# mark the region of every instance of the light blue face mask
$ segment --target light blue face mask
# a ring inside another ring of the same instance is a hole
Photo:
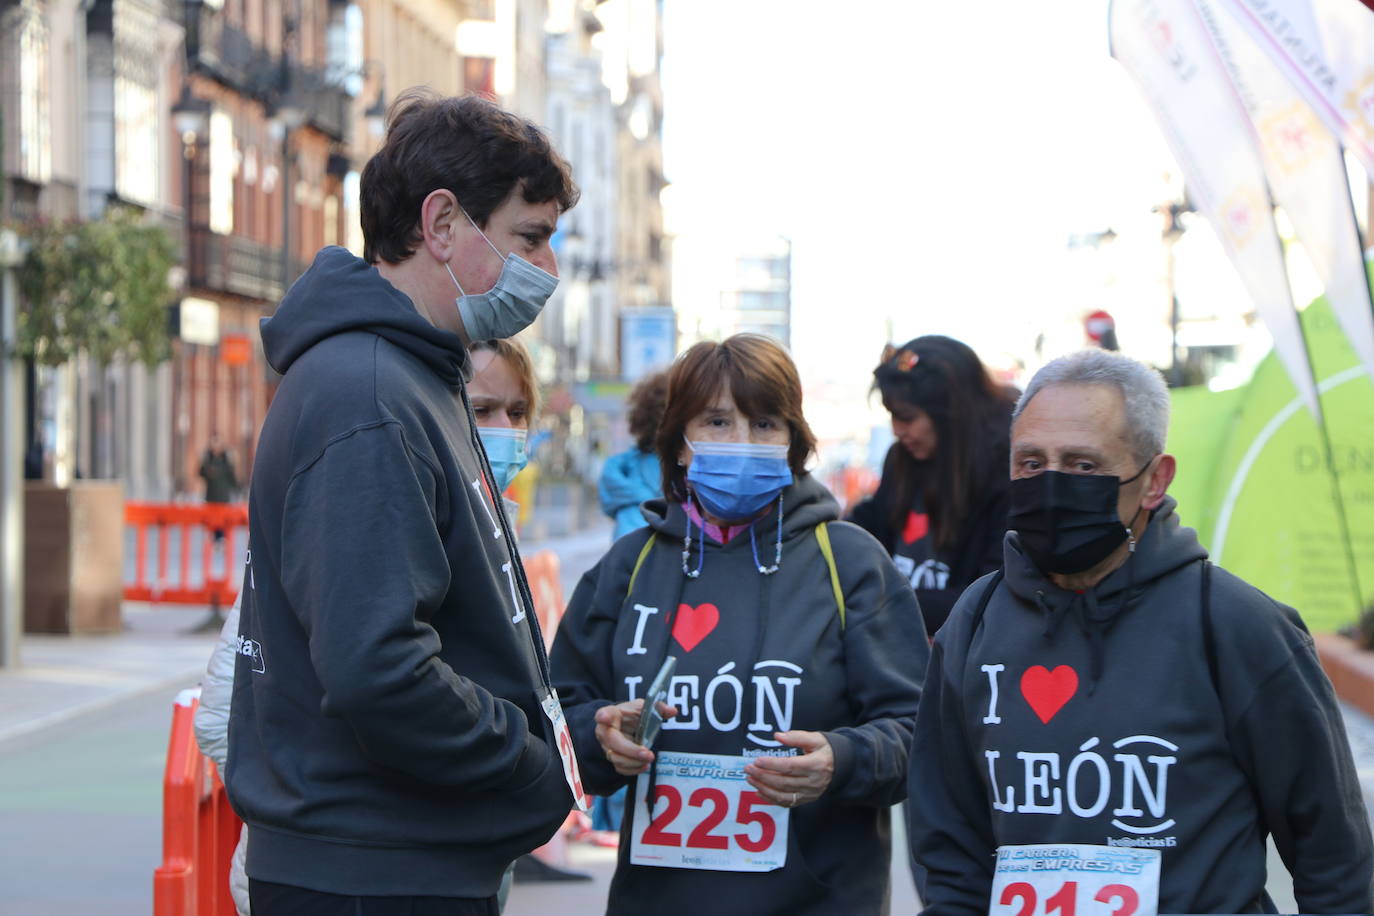
[[[522,469],[526,466],[528,461],[526,445],[527,431],[522,429],[499,427],[479,427],[478,431],[499,488],[503,493]]]
[[[738,521],[750,518],[774,501],[794,480],[787,458],[789,447],[785,445],[768,445],[749,443],[688,442],[693,454],[686,476],[691,489],[707,512],[721,520]]]
[[[558,278],[513,253],[504,256],[463,210],[471,225],[504,263],[501,273],[493,287],[484,293],[470,295],[465,293],[447,261],[445,266],[460,294],[455,301],[469,340],[506,339],[514,336],[534,322],[557,286]]]

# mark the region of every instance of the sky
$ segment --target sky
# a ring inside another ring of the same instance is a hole
[[[714,293],[703,280],[702,260],[734,235],[781,234],[793,241],[793,352],[809,388],[829,384],[861,392],[890,332],[897,343],[926,332],[962,338],[992,363],[1027,350],[1041,327],[1090,310],[1096,282],[1107,269],[1068,251],[1068,237],[1105,230],[1157,240],[1159,221],[1149,210],[1177,186],[1170,155],[1139,93],[1108,53],[1106,0],[1068,0],[1054,5],[995,0],[974,3],[924,3],[881,0],[666,0],[664,25],[665,169],[671,186],[665,197],[674,250],[674,301],[681,312],[709,306]],[[1162,275],[1164,262],[1144,254],[1148,270]]]

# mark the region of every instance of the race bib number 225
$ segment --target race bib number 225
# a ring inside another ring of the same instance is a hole
[[[786,865],[789,810],[766,802],[744,779],[745,757],[659,752],[655,803],[651,813],[646,805],[647,773],[636,777],[634,805],[634,827],[631,838],[630,861],[638,865],[746,872],[772,871]]]

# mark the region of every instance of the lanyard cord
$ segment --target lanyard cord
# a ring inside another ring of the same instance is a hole
[[[778,519],[774,561],[772,567],[765,567],[759,562],[754,523],[750,525],[750,535],[751,547],[754,563],[759,573],[763,575],[772,575],[779,570],[781,563],[783,523],[783,511],[784,507],[783,498],[780,492],[778,499]]]
[[[705,528],[704,524],[700,526],[700,535],[698,547],[698,559],[696,569],[691,571],[688,566],[691,552],[691,537],[692,523],[690,513],[685,512],[685,529],[682,556],[682,572],[688,578],[696,579],[700,576],[704,563],[704,548]]]

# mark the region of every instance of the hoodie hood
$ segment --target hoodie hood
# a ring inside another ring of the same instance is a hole
[[[1092,646],[1092,666],[1089,683],[1090,691],[1101,675],[1104,636],[1120,618],[1131,610],[1141,593],[1156,580],[1190,563],[1207,558],[1207,553],[1198,540],[1194,530],[1181,525],[1175,512],[1178,503],[1167,495],[1160,506],[1153,511],[1144,533],[1125,562],[1094,587],[1077,592],[1060,588],[1041,572],[1023,551],[1016,531],[1008,531],[1004,545],[1004,563],[1006,583],[1011,592],[1042,614],[1045,622],[1044,635],[1049,639],[1066,618],[1073,618]]]
[[[417,357],[451,387],[457,388],[470,372],[468,354],[457,334],[435,327],[419,313],[412,301],[378,273],[377,269],[339,246],[322,248],[309,269],[291,286],[273,316],[261,320],[261,333],[266,359],[275,371],[284,375],[299,357],[320,341],[335,335],[357,331],[371,332]]]

